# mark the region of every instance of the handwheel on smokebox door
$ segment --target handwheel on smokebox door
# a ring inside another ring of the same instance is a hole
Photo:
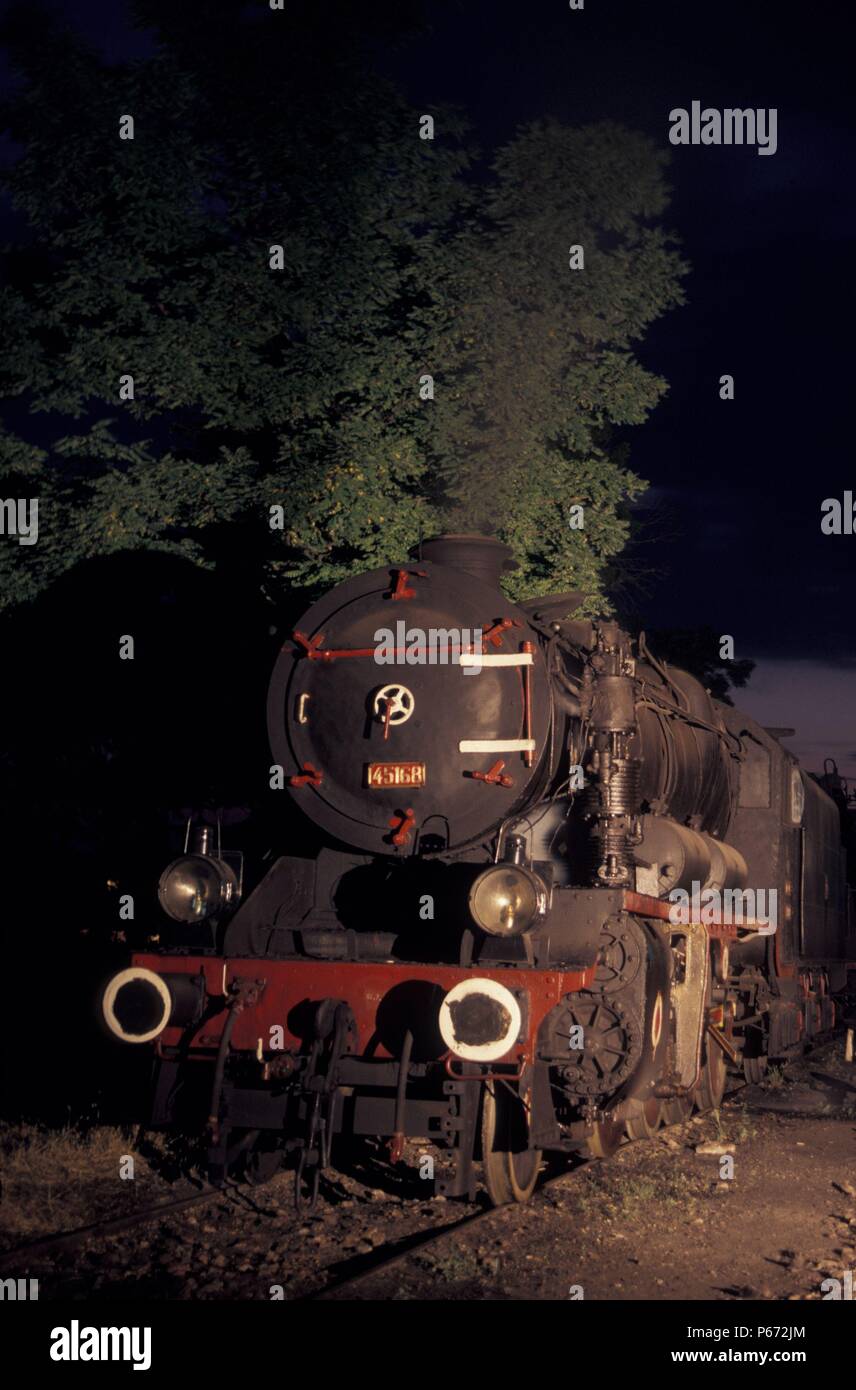
[[[630,1113],[625,1122],[625,1128],[628,1138],[632,1140],[647,1139],[654,1136],[662,1123],[663,1113],[663,1105],[660,1099],[652,1095],[644,1099],[636,1098],[630,1102]]]
[[[527,1117],[521,1100],[502,1081],[485,1082],[483,1093],[481,1134],[484,1177],[489,1197],[494,1206],[528,1202],[535,1188],[542,1161],[542,1150],[525,1147],[528,1139]]]

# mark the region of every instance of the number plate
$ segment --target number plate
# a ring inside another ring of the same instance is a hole
[[[386,762],[369,764],[366,769],[367,787],[374,789],[384,789],[402,787],[420,787],[426,784],[426,764],[419,762]]]

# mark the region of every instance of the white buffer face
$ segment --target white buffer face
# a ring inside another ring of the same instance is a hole
[[[442,1038],[453,1054],[463,1060],[481,1062],[497,1061],[511,1050],[519,1035],[522,1021],[520,1007],[513,994],[503,985],[488,978],[475,978],[461,982],[446,994],[439,1012],[439,1025]]]
[[[142,967],[128,967],[110,980],[103,997],[102,1006],[105,1021],[112,1034],[123,1041],[137,1044],[150,1042],[160,1034],[167,1025],[172,1009],[172,999],[165,981],[157,973]]]

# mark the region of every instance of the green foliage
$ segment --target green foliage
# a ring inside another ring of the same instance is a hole
[[[685,267],[665,234],[649,223],[666,209],[665,158],[646,138],[607,123],[574,131],[549,120],[528,126],[495,158],[495,180],[483,197],[480,220],[472,223],[456,248],[458,329],[448,363],[448,404],[438,404],[441,469],[458,504],[458,517],[481,529],[492,522],[523,561],[512,590],[523,595],[577,587],[589,595],[588,613],[602,608],[605,564],[620,552],[629,535],[627,504],[647,486],[625,467],[612,438],[614,427],[643,422],[666,388],[666,383],[643,368],[630,349],[654,318],[682,300],[680,281]],[[570,246],[583,247],[584,269],[569,268]],[[569,528],[569,507],[584,507],[584,526]]]
[[[643,421],[666,387],[633,357],[632,345],[659,314],[680,301],[682,263],[655,222],[666,208],[663,158],[646,139],[609,125],[569,131],[552,122],[528,127],[499,153],[487,186],[465,178],[472,156],[460,115],[437,107],[435,141],[418,139],[419,114],[362,59],[364,37],[395,37],[419,21],[415,5],[379,3],[369,17],[342,0],[250,12],[235,0],[138,0],[137,17],[159,40],[152,57],[112,67],[28,7],[12,21],[7,39],[23,83],[4,109],[5,125],[23,151],[6,176],[7,190],[27,230],[7,255],[0,395],[7,402],[0,446],[6,493],[40,497],[39,544],[0,546],[0,584],[6,604],[31,599],[67,569],[90,557],[133,548],[179,553],[204,566],[230,563],[223,530],[237,523],[252,543],[259,582],[273,600],[289,585],[320,588],[362,568],[402,558],[418,537],[454,524],[495,529],[522,558],[512,593],[579,587],[602,609],[605,571],[629,535],[627,503],[643,489],[610,438],[613,428]],[[585,528],[571,532],[566,509],[575,500],[585,505]],[[570,243],[585,245],[586,270],[568,270]],[[419,378],[434,375],[436,400],[420,400]],[[134,376],[134,400],[120,400],[120,377]],[[134,140],[119,139],[119,120],[134,116]],[[270,529],[269,508],[284,508],[284,530]],[[270,269],[270,246],[283,246],[283,270]]]

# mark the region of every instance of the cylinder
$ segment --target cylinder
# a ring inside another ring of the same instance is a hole
[[[736,793],[735,763],[726,740],[713,731],[722,725],[713,702],[701,684],[685,672],[669,668],[670,685],[664,683],[659,673],[639,662],[637,672],[648,695],[656,695],[675,711],[669,716],[654,701],[640,702],[638,710],[639,733],[631,751],[641,758],[642,768],[641,794],[656,813],[668,815],[681,825],[692,819],[699,828],[719,838],[727,833]]]
[[[202,1013],[205,994],[203,977],[184,974],[160,974],[140,966],[131,966],[119,972],[108,981],[102,997],[102,1013],[108,1030],[121,1041],[138,1044],[154,1041],[169,1025],[183,1027],[198,1021]]]
[[[605,674],[598,676],[593,689],[590,720],[593,728],[611,731],[628,732],[635,730],[637,722],[634,685],[632,680],[627,676]]]
[[[745,887],[748,879],[748,867],[742,854],[732,846],[705,833],[703,838],[710,852],[711,858],[711,867],[705,887],[720,890]]]
[[[645,815],[641,818],[642,838],[635,847],[634,856],[643,873],[644,890],[655,896],[666,897],[675,889],[690,891],[696,882],[702,889],[715,889],[742,888],[747,881],[748,869],[743,856],[730,845],[662,816]]]
[[[494,587],[498,587],[503,573],[517,568],[510,548],[494,537],[475,534],[445,534],[423,541],[419,559],[461,570]]]

